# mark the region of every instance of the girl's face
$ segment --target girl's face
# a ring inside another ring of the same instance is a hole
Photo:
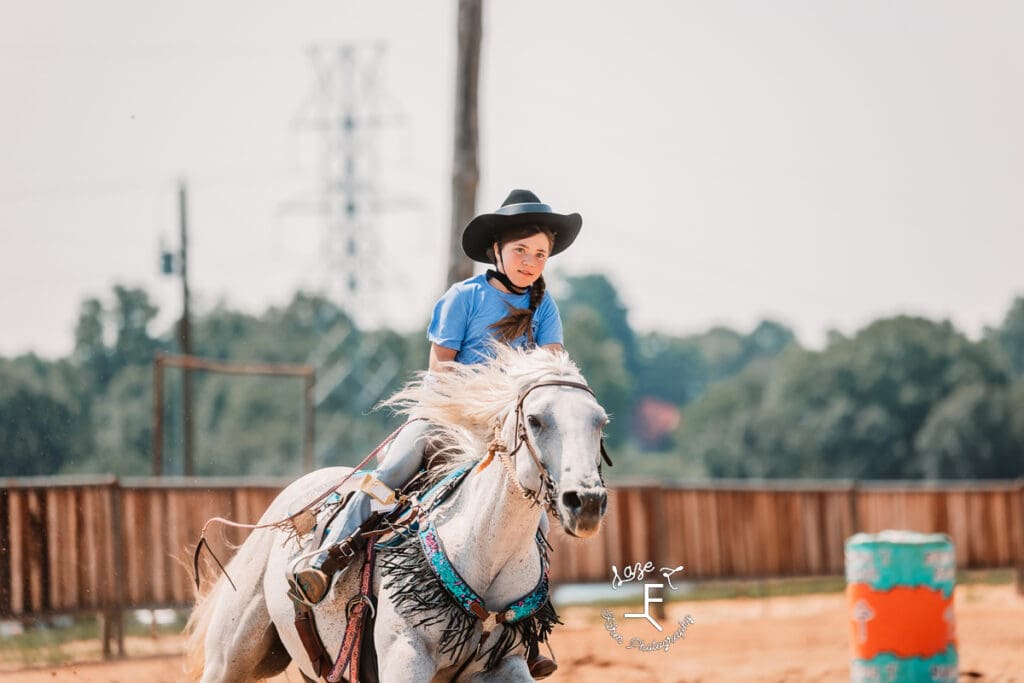
[[[517,287],[524,288],[530,286],[541,276],[551,249],[551,241],[548,236],[543,233],[536,234],[510,241],[501,246],[500,255],[497,266]],[[492,247],[497,255],[499,246],[496,242]]]

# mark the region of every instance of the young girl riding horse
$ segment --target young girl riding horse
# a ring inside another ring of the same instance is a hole
[[[470,364],[489,360],[495,340],[517,347],[538,346],[558,351],[562,348],[562,324],[556,304],[546,289],[542,274],[549,258],[571,246],[583,224],[579,214],[557,214],[529,190],[513,190],[497,211],[477,216],[465,227],[462,238],[464,252],[472,259],[495,266],[485,273],[454,284],[435,305],[428,331],[430,373],[445,372],[447,362]],[[423,421],[408,422],[391,444],[373,475],[350,499],[323,542],[324,551],[315,557],[309,567],[295,574],[296,582],[311,603],[319,602],[327,593],[334,575],[346,565],[361,525],[370,516],[372,499],[388,499],[394,488],[401,487],[422,468],[429,426]],[[544,677],[554,671],[554,663],[532,651],[530,668],[535,677]],[[546,515],[540,525],[546,528]]]

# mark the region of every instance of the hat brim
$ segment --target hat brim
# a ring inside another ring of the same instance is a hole
[[[554,235],[554,241],[550,255],[553,256],[567,249],[576,239],[582,226],[582,216],[576,213],[566,215],[546,212],[530,212],[511,215],[491,213],[475,217],[464,229],[462,240],[463,249],[467,256],[475,261],[483,263],[492,263],[487,254],[500,232],[508,228],[531,224],[544,226],[551,230]]]

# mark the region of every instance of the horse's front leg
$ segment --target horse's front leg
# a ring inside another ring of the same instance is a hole
[[[379,676],[380,681],[407,681],[411,683],[427,683],[432,680],[436,671],[436,666],[428,646],[414,634],[402,636],[394,633],[395,637],[386,643],[376,642]]]
[[[379,679],[384,682],[397,681],[421,682],[426,683],[432,680],[438,669],[430,642],[423,631],[413,626],[395,611],[394,606],[386,592],[380,593],[374,629],[374,642],[378,663]]]

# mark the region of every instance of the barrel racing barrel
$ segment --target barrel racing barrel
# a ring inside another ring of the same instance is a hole
[[[907,531],[888,530],[873,534],[858,533],[848,538],[845,548],[845,561],[851,649],[851,683],[895,681],[904,682],[955,683],[958,677],[958,668],[953,600],[955,581],[955,555],[951,539],[943,534],[924,534]]]

